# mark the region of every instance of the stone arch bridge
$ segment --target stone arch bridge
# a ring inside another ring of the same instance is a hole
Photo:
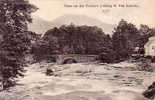
[[[56,55],[56,60],[57,64],[61,64],[74,63],[78,63],[89,62],[93,62],[97,61],[97,55],[87,55],[73,54],[67,54],[65,55]]]

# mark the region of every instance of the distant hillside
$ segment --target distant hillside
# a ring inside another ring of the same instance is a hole
[[[50,22],[51,21],[46,21],[36,16],[34,16],[34,18],[33,23],[29,25],[29,30],[34,31],[39,34],[44,33],[48,30],[54,27],[58,27],[62,25],[69,25],[70,23],[74,23],[76,25],[82,25],[97,26],[103,29],[103,31],[107,34],[111,34],[115,26],[115,25],[108,24],[96,19],[88,17],[89,16],[81,15],[64,15],[62,16],[61,16]]]
[[[35,16],[33,18],[33,23],[29,24],[29,26],[28,26],[30,31],[33,31],[37,33],[37,34],[41,34],[44,33],[52,27],[53,27],[53,24],[50,22],[42,19],[42,18]]]

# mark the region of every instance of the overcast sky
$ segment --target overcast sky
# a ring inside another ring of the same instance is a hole
[[[33,14],[34,15],[36,15],[44,19],[44,20],[48,20],[51,21],[62,15],[67,14],[86,15],[90,17],[95,18],[107,23],[112,24],[117,24],[122,18],[137,25],[142,24],[146,24],[152,27],[155,27],[155,0],[30,0],[30,2],[36,5],[39,9],[38,11]],[[65,9],[64,4],[105,4],[103,5],[112,4],[127,4],[135,4],[139,5],[139,7],[127,8],[108,8],[111,10],[103,12],[104,11],[100,8],[66,8]]]

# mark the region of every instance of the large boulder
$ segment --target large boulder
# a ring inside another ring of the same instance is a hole
[[[155,82],[153,82],[148,88],[147,90],[143,92],[143,94],[146,98],[153,99],[155,98]]]

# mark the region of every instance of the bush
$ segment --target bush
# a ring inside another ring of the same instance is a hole
[[[113,63],[117,62],[116,59],[116,55],[114,51],[110,51],[112,52],[108,52],[106,53],[104,52],[100,54],[99,55],[97,59],[101,61],[103,63]]]
[[[144,71],[148,71],[152,72],[153,70],[153,68],[151,64],[151,59],[147,58],[141,58],[141,60],[139,66],[139,70]]]

